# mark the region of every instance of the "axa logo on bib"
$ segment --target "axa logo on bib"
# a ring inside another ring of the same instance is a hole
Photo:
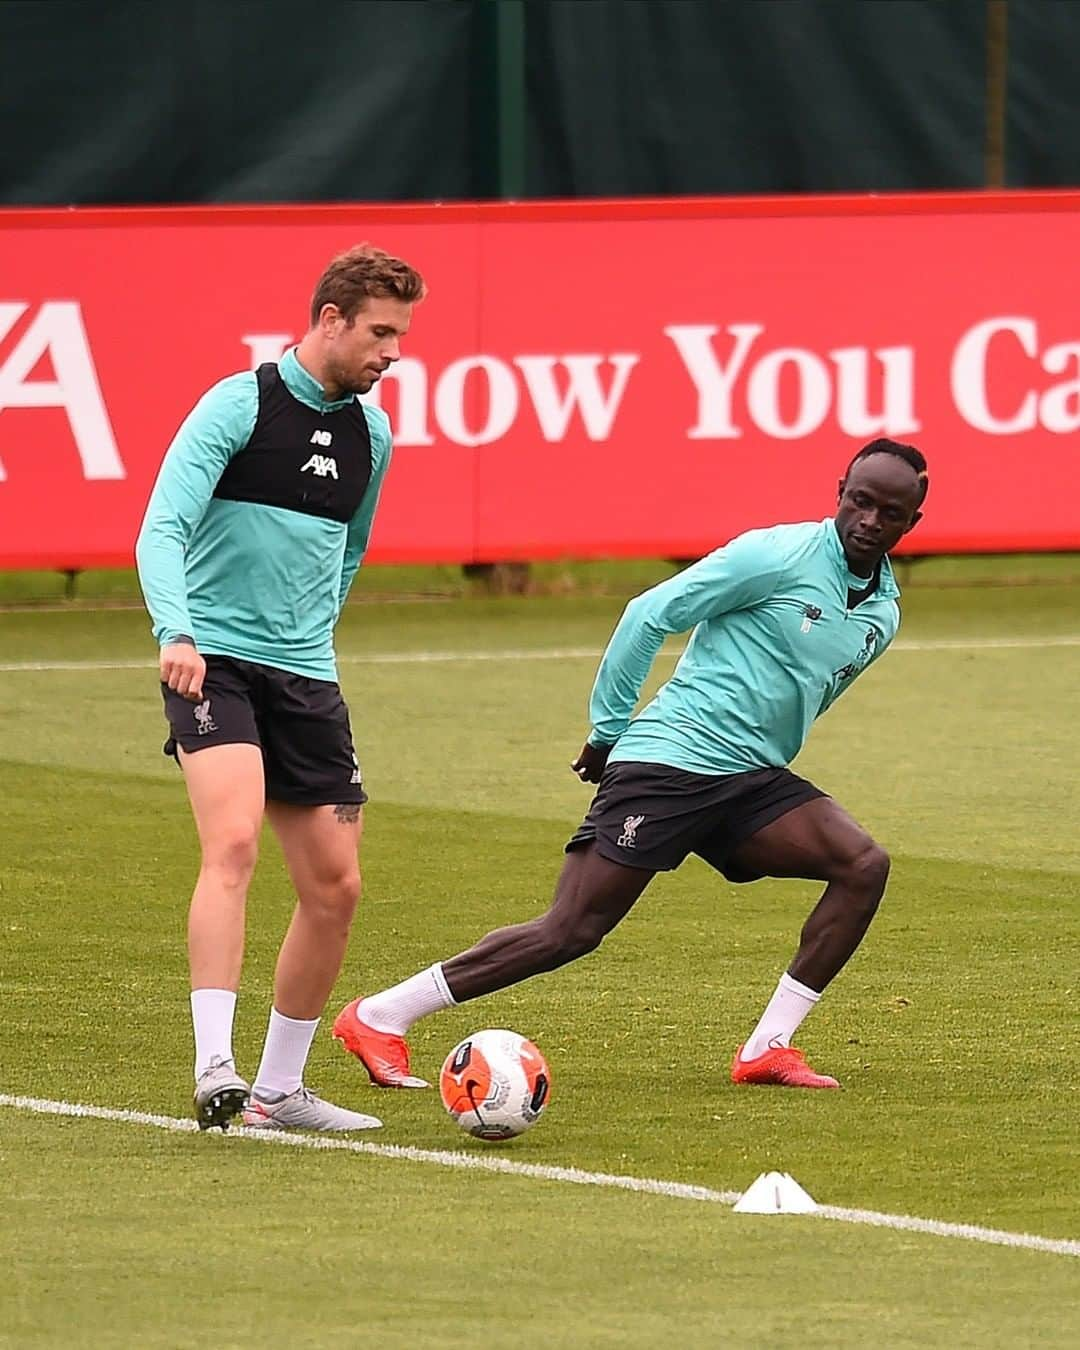
[[[315,476],[321,478],[329,476],[336,480],[339,478],[336,459],[332,457],[314,453],[301,468],[300,473],[312,471]]]

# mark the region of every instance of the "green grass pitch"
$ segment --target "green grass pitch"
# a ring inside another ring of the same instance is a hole
[[[819,1094],[733,1088],[726,1067],[782,971],[817,888],[792,881],[733,887],[695,860],[656,883],[599,952],[568,969],[423,1022],[413,1037],[416,1068],[431,1078],[449,1047],[473,1028],[508,1025],[536,1039],[553,1068],[553,1102],[535,1130],[503,1147],[472,1142],[454,1128],[434,1093],[380,1094],[321,1029],[308,1074],[317,1091],[385,1119],[377,1141],[742,1191],[762,1170],[790,1171],[819,1202],[1072,1240],[1080,1237],[1077,1040],[1080,841],[1075,802],[1080,739],[1080,590],[1074,565],[1040,567],[1028,586],[995,587],[993,568],[955,575],[928,565],[908,592],[900,644],[819,723],[797,767],[835,795],[888,847],[895,861],[887,898],[865,944],[804,1026],[799,1042],[845,1091]],[[0,1108],[0,1347],[249,1347],[255,1339],[298,1347],[504,1347],[1062,1347],[1080,1344],[1080,1264],[1075,1256],[805,1218],[736,1216],[727,1206],[346,1152],[319,1152]],[[0,1093],[186,1117],[191,1093],[184,926],[197,849],[178,771],[160,755],[163,728],[147,620],[137,609],[73,607],[0,612]],[[444,593],[424,602],[351,604],[338,631],[343,681],[370,796],[363,849],[365,893],[345,970],[330,1009],[546,907],[564,843],[589,801],[567,766],[581,742],[595,660],[633,583],[518,599]],[[291,904],[280,853],[268,832],[253,893],[236,1043],[241,1069],[253,1073],[265,1024],[273,961]]]

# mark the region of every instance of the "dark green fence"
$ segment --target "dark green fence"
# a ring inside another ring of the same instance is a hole
[[[0,0],[0,202],[7,204],[387,200],[884,190],[1069,185],[1080,182],[1080,102],[1076,66],[1080,43],[1080,0],[319,0],[309,6],[266,0]]]

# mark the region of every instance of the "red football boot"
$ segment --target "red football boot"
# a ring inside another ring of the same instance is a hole
[[[781,1047],[770,1049],[754,1059],[741,1060],[741,1046],[736,1054],[731,1067],[731,1079],[734,1083],[741,1084],[813,1088],[836,1088],[840,1086],[836,1079],[816,1072],[809,1067],[803,1052],[793,1047]]]
[[[358,1014],[359,998],[342,1008],[333,1023],[332,1036],[349,1052],[361,1060],[374,1084],[384,1087],[409,1088],[428,1088],[429,1082],[410,1074],[409,1049],[403,1037],[390,1033],[378,1031],[361,1020]]]

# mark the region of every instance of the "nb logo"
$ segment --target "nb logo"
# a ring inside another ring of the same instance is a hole
[[[332,442],[332,433],[325,430],[314,430],[309,443],[319,445],[325,447],[329,447]]]
[[[328,475],[337,480],[338,476],[336,461],[333,457],[317,454],[313,454],[300,470],[302,473],[311,470],[318,477],[322,478]],[[315,432],[315,436],[324,435],[329,437],[330,433]]]
[[[645,819],[644,815],[626,816],[623,825],[623,832],[617,839],[617,845],[623,848],[632,849],[636,847],[636,831]]]

